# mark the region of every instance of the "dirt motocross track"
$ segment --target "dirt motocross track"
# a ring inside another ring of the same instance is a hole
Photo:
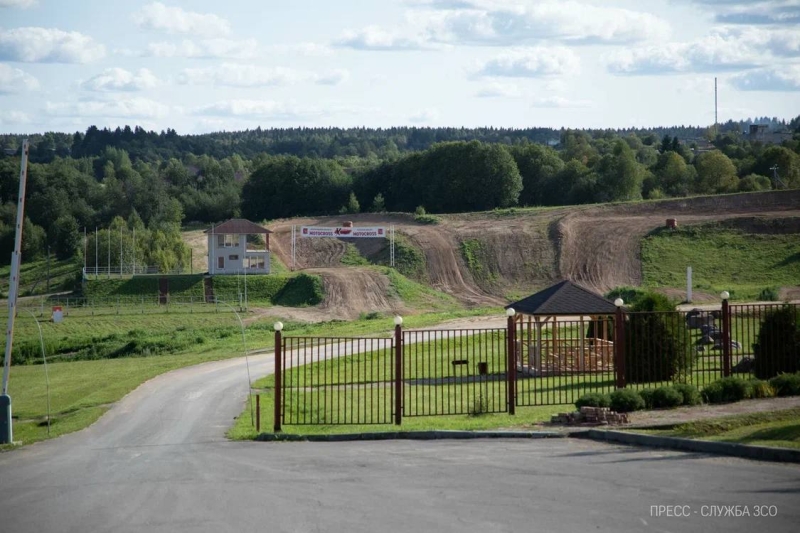
[[[346,220],[358,225],[395,226],[398,238],[422,252],[425,261],[424,276],[417,281],[449,294],[468,306],[499,305],[508,301],[509,295],[525,296],[560,279],[569,279],[602,293],[621,285],[637,286],[641,284],[640,242],[649,232],[665,225],[666,218],[676,218],[679,225],[684,225],[736,219],[783,219],[800,217],[800,191],[775,191],[771,192],[669,200],[657,202],[538,209],[532,210],[441,215],[439,224],[426,225],[415,222],[412,215],[390,214],[368,214],[284,220],[270,223],[272,252],[287,266],[291,266],[291,225],[341,226]],[[326,239],[297,237],[296,267],[320,275],[325,283],[326,299],[317,311],[332,317],[353,318],[364,312],[403,312],[403,303],[391,292],[388,278],[382,273],[366,268],[344,266],[340,262],[346,251],[348,242],[356,246],[361,254],[372,261],[385,263],[388,258],[388,239]],[[470,246],[477,260],[471,267],[465,259],[464,246]]]

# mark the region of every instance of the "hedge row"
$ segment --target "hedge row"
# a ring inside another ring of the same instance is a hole
[[[582,406],[609,407],[616,412],[629,412],[643,409],[664,408],[697,405],[703,402],[710,403],[724,403],[740,401],[746,399],[767,398],[775,396],[800,396],[800,372],[792,374],[781,374],[767,381],[756,379],[745,379],[738,377],[723,378],[708,385],[700,392],[695,386],[688,384],[680,384],[652,389],[619,389],[609,394],[589,393],[582,396],[574,403],[579,410]]]

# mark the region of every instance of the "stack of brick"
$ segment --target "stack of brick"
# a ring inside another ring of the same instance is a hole
[[[580,424],[591,425],[614,425],[625,424],[629,422],[628,417],[626,413],[617,413],[606,407],[595,407],[583,406],[579,411],[568,413],[560,413],[551,417],[551,423],[574,425]]]

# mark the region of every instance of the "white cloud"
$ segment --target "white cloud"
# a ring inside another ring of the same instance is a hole
[[[591,102],[587,100],[574,100],[559,96],[550,96],[546,97],[540,97],[534,98],[531,104],[531,107],[538,108],[585,108],[591,106]]]
[[[86,63],[102,58],[105,54],[104,46],[95,42],[92,38],[77,32],[67,32],[55,29],[36,27],[22,27],[9,30],[0,29],[0,60],[27,62]]]
[[[19,69],[0,63],[0,94],[5,93],[16,93],[35,90],[39,88],[39,83],[37,79],[31,75]]]
[[[133,15],[133,21],[142,29],[164,32],[172,34],[182,34],[195,36],[212,37],[229,35],[231,29],[228,21],[216,15],[186,11],[181,8],[167,6],[159,2],[152,2]]]
[[[322,111],[316,108],[301,106],[294,103],[283,103],[270,100],[257,100],[236,99],[218,102],[195,109],[193,114],[209,116],[236,117],[254,119],[293,120],[308,120],[322,115]]]
[[[483,63],[474,74],[480,76],[511,77],[543,77],[574,74],[579,70],[579,60],[577,55],[566,47],[522,47],[510,49]]]
[[[688,1],[714,13],[715,22],[727,24],[739,24],[751,26],[756,25],[795,25],[800,24],[800,4],[795,0],[688,0]]]
[[[26,8],[31,7],[37,4],[38,0],[0,0],[0,8],[11,7]]]
[[[81,83],[81,87],[87,90],[104,92],[107,91],[139,91],[153,88],[158,85],[158,79],[150,70],[143,68],[134,73],[121,68],[108,68],[101,73]]]
[[[523,44],[527,42],[555,39],[576,43],[624,44],[666,37],[670,29],[666,21],[652,14],[613,7],[600,6],[571,0],[565,1],[482,1],[475,0],[460,2],[432,2],[431,7],[445,9],[432,9],[413,11],[408,15],[413,27],[423,27],[430,39],[441,42],[495,45]]]
[[[740,74],[735,76],[730,79],[732,86],[740,90],[747,91],[800,91],[800,65],[756,70]]]
[[[99,117],[122,118],[158,118],[166,116],[171,108],[163,104],[146,98],[135,97],[131,98],[104,100],[85,100],[74,102],[46,102],[44,110],[47,115],[58,117]]]
[[[23,112],[17,111],[13,111],[0,110],[0,124],[5,125],[9,125],[26,124],[31,122],[30,116]]]
[[[333,53],[329,45],[310,42],[301,42],[290,44],[279,44],[267,45],[263,47],[265,54],[298,54],[308,56],[328,56]]]
[[[483,86],[474,95],[481,98],[512,98],[519,97],[521,94],[519,89],[516,85],[497,82],[493,82]]]
[[[741,38],[741,33],[722,30],[695,41],[680,43],[669,43],[659,46],[654,46],[619,52],[608,65],[609,71],[616,74],[658,74],[692,72],[708,72],[755,67],[767,59],[762,47],[754,46],[752,40]]]
[[[421,36],[417,35],[413,35],[404,36],[396,32],[390,32],[382,29],[376,26],[370,26],[359,31],[346,30],[340,38],[334,42],[335,46],[360,50],[382,51],[405,50],[415,50],[424,49],[429,47]]]
[[[416,113],[409,117],[409,121],[413,123],[428,123],[436,121],[439,117],[439,113],[438,110],[432,108],[428,108],[420,111]]]
[[[347,71],[337,70],[321,73],[305,71],[282,67],[262,67],[251,65],[224,63],[218,66],[203,68],[192,68],[184,69],[178,76],[179,83],[194,85],[212,84],[220,86],[249,87],[280,86],[303,82],[312,82],[327,85],[336,85],[344,81],[348,75]]]
[[[169,58],[174,57],[211,59],[218,58],[241,59],[249,59],[257,56],[258,44],[254,39],[237,40],[223,39],[207,39],[198,41],[184,40],[180,43],[160,42],[150,43],[146,52],[142,55],[148,56]]]

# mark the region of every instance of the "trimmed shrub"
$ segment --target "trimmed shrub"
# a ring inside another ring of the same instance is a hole
[[[575,403],[576,408],[579,409],[584,406],[597,407],[611,407],[611,399],[608,394],[596,393],[588,393],[580,397]]]
[[[753,347],[754,351],[753,372],[759,379],[769,379],[781,373],[792,373],[800,371],[800,313],[794,308],[787,305],[768,312],[761,324],[760,329]]]
[[[660,387],[654,391],[652,400],[654,408],[672,408],[680,406],[683,401],[683,395],[673,387]]]
[[[795,396],[800,395],[800,372],[792,374],[781,374],[769,380],[769,383],[774,390],[775,394],[780,397],[789,396]]]
[[[755,399],[762,398],[769,398],[775,396],[775,391],[771,385],[767,381],[755,379],[751,379],[749,382],[750,390],[751,394],[750,397]]]
[[[703,402],[699,391],[694,385],[688,384],[677,384],[672,387],[681,394],[683,398],[682,405],[689,406],[699,405]]]
[[[632,389],[620,389],[613,391],[610,395],[610,406],[612,410],[622,413],[645,409],[645,402],[637,391]]]
[[[706,402],[711,403],[726,403],[739,401],[752,397],[752,391],[751,384],[747,381],[738,377],[726,377],[710,384],[703,389],[702,394]]]
[[[657,381],[674,381],[690,372],[693,365],[695,353],[687,339],[686,322],[682,316],[674,311],[674,304],[666,296],[656,293],[650,293],[640,298],[632,308],[625,326],[625,371],[627,383],[647,383]]]
[[[643,399],[646,409],[653,409],[653,398],[655,391],[655,389],[648,388],[638,391],[641,398]]]

